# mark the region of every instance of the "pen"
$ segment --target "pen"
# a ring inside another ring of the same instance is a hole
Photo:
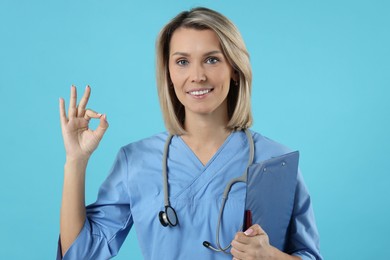
[[[244,219],[244,223],[243,230],[245,231],[251,227],[252,225],[252,215],[251,210],[245,210]]]

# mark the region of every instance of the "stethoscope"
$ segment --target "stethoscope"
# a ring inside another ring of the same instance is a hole
[[[247,137],[249,145],[249,157],[248,164],[245,170],[241,176],[233,179],[226,185],[222,198],[222,205],[220,209],[216,231],[216,241],[217,247],[212,246],[210,242],[206,241],[202,242],[204,246],[217,252],[223,252],[228,254],[230,253],[226,251],[232,246],[221,247],[219,237],[220,231],[221,221],[228,194],[233,184],[240,182],[247,183],[247,172],[250,165],[252,165],[254,157],[254,142],[251,134],[249,130],[245,129],[245,133]],[[159,219],[161,223],[164,227],[168,226],[173,227],[178,224],[178,218],[175,210],[170,204],[169,199],[167,167],[168,152],[169,148],[173,135],[170,134],[167,139],[164,148],[162,163],[163,191],[164,189],[164,202],[165,210],[159,212]]]

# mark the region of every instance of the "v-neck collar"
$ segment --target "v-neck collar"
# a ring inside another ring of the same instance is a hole
[[[175,151],[180,152],[185,159],[187,166],[181,165],[181,167],[190,167],[186,169],[193,169],[187,173],[191,176],[184,185],[178,189],[172,188],[172,193],[170,196],[173,200],[180,199],[187,200],[195,196],[196,193],[205,185],[211,181],[216,175],[227,169],[232,162],[237,160],[236,157],[246,156],[249,151],[248,144],[244,134],[242,131],[232,132],[205,166],[201,162],[189,147],[182,139],[177,136],[176,135],[172,141],[176,146]],[[173,177],[172,175],[170,184],[173,184]],[[239,174],[242,174],[243,169],[238,171]],[[177,176],[176,178],[181,178]],[[244,169],[245,165],[243,165]]]
[[[230,141],[230,140],[234,134],[234,132],[231,132],[224,141],[223,143],[214,154],[208,161],[205,165],[204,165],[195,153],[183,139],[181,136],[178,136],[178,140],[182,143],[182,146],[186,149],[187,153],[191,158],[192,156],[193,163],[194,161],[199,168],[200,169],[206,169],[218,156],[224,148]]]

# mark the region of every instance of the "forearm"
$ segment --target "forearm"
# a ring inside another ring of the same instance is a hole
[[[88,159],[76,159],[78,160],[67,159],[64,168],[64,180],[62,202],[60,217],[60,225],[61,241],[62,253],[65,254],[80,232],[84,224],[86,216],[85,203],[85,175]]]

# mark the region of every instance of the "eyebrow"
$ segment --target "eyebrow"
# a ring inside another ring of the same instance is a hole
[[[218,54],[222,54],[223,53],[219,50],[213,50],[215,51],[211,51],[204,54],[203,56],[206,56]],[[175,55],[179,56],[183,56],[186,57],[191,56],[188,53],[184,52],[176,52],[174,53],[170,56],[175,56]]]

